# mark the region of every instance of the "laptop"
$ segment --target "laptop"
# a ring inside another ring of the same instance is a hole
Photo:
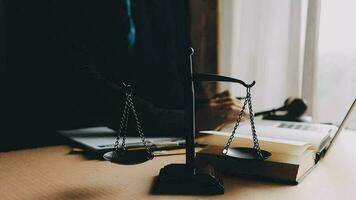
[[[336,139],[340,134],[343,130],[345,128],[356,130],[356,116],[355,112],[356,102],[356,98],[351,105],[351,106],[347,112],[346,115],[339,126],[333,138],[328,146],[325,151],[324,154],[325,156],[326,151],[331,148],[331,147]]]
[[[115,131],[107,127],[92,127],[88,128],[84,128],[71,130],[61,130],[57,132],[72,142],[73,142],[83,148],[83,149],[99,153],[104,153],[110,151],[114,148],[114,144],[116,140],[117,134]],[[184,147],[185,141],[183,138],[169,137],[146,137],[147,144],[153,148],[161,149],[170,148],[180,148]],[[140,137],[126,137],[126,148],[139,148],[144,146]],[[121,145],[121,139],[120,142]]]

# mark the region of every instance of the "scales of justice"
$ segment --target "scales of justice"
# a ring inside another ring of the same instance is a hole
[[[251,84],[247,84],[241,80],[229,77],[212,74],[193,73],[192,62],[192,58],[194,51],[190,46],[187,58],[187,68],[185,72],[184,86],[185,112],[184,119],[185,125],[184,129],[185,137],[185,150],[186,162],[183,164],[170,164],[162,168],[158,176],[154,182],[153,189],[153,194],[200,194],[211,195],[224,193],[224,186],[221,177],[215,171],[213,167],[209,165],[205,166],[197,166],[195,155],[195,136],[196,132],[195,125],[195,103],[194,82],[215,81],[238,83],[246,88],[246,95],[244,103],[240,113],[237,117],[235,126],[227,142],[225,147],[221,149],[221,154],[231,158],[254,159],[263,160],[272,155],[268,152],[260,149],[254,123],[254,116],[252,108],[251,95],[250,90],[255,84],[255,80]],[[138,115],[134,107],[134,103],[132,98],[133,88],[129,85],[123,84],[123,88],[126,96],[126,99],[118,133],[113,151],[104,154],[104,159],[108,160],[114,163],[123,164],[138,164],[153,159],[153,154],[149,145],[147,145]],[[230,147],[238,127],[242,118],[242,114],[247,105],[249,108],[251,129],[253,140],[253,148],[234,148]],[[125,143],[128,121],[131,113],[136,122],[137,130],[141,138],[144,148],[138,150],[126,148]]]

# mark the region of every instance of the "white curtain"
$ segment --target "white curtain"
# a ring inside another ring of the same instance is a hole
[[[313,37],[317,34],[306,37],[306,31],[315,32],[307,21],[309,1],[305,0],[219,0],[219,74],[229,75],[243,80],[247,82],[256,81],[256,86],[252,88],[252,96],[256,111],[273,108],[281,106],[286,98],[290,96],[306,98],[313,103],[314,70],[315,63],[313,63],[314,47],[315,43],[306,45],[306,40],[316,42]],[[221,89],[229,89],[234,95],[241,96],[245,96],[245,89],[241,86],[221,84]],[[305,59],[306,52],[310,58]]]

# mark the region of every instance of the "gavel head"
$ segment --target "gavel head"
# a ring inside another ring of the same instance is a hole
[[[291,117],[295,117],[295,118],[299,117],[303,115],[307,109],[307,102],[303,99],[292,97],[290,97],[285,100],[283,110],[287,111],[287,116]]]

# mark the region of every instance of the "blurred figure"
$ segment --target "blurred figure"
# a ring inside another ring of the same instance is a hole
[[[9,119],[8,129],[2,142],[1,149],[8,149],[49,144],[61,142],[55,133],[56,130],[95,126],[106,126],[116,129],[119,125],[124,103],[124,94],[120,87],[123,82],[134,85],[134,102],[146,135],[180,136],[184,135],[184,90],[182,82],[187,58],[186,51],[190,44],[189,34],[188,1],[130,0],[77,0],[25,1],[7,1],[4,6],[6,15],[8,84],[9,98],[7,118]],[[211,99],[209,104],[198,108],[197,113],[197,121],[207,121],[200,124],[200,129],[212,129],[227,121],[231,121],[238,112],[240,104],[226,92],[217,95]]]

